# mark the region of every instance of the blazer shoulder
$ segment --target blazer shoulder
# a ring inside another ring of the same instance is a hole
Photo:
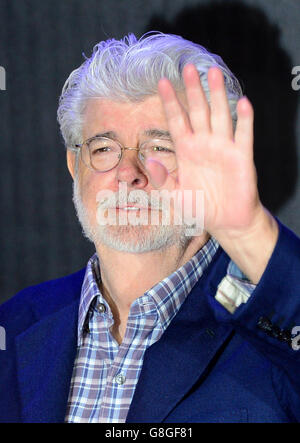
[[[20,333],[42,318],[56,312],[79,299],[86,268],[84,268],[76,272],[66,276],[44,282],[37,285],[30,286],[22,290],[0,306],[0,325],[6,329],[6,328],[12,332],[14,329],[16,335]]]

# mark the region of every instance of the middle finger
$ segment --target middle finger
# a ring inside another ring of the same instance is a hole
[[[211,125],[213,133],[227,137],[231,139],[233,138],[233,130],[232,121],[227,95],[225,89],[223,74],[221,70],[217,67],[209,68],[208,75],[208,81],[210,92],[211,121]]]

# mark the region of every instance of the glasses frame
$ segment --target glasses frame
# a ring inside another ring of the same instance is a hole
[[[80,144],[76,144],[73,146],[69,147],[70,150],[77,153],[79,150],[80,152],[81,160],[88,168],[94,171],[102,173],[107,172],[113,169],[118,166],[121,161],[123,157],[124,150],[134,150],[140,152],[141,148],[150,141],[155,141],[160,142],[168,139],[155,139],[147,140],[140,144],[138,148],[131,147],[127,147],[117,140],[112,139],[108,137],[100,136],[95,136],[91,137],[84,141]],[[86,164],[83,158],[82,153],[82,148],[86,145],[89,149],[89,145],[92,141],[98,139],[102,139],[116,143],[120,146],[121,154],[119,157],[118,161],[115,166],[106,170],[101,171],[95,168],[92,164],[89,150],[89,154],[90,164]],[[138,158],[142,165],[144,169],[145,166],[138,154]],[[177,165],[175,168],[168,172],[170,173],[177,169]]]

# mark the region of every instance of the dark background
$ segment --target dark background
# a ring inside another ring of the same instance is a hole
[[[213,52],[220,54],[242,83],[245,93],[255,106],[255,159],[258,171],[260,194],[265,205],[299,235],[300,231],[300,190],[298,174],[300,163],[300,139],[299,102],[300,92],[292,89],[292,67],[300,64],[300,0],[247,0],[241,1],[157,0],[0,0],[0,65],[6,69],[6,91],[0,91],[0,140],[1,238],[0,303],[24,287],[74,272],[84,266],[94,250],[92,244],[83,238],[72,204],[72,182],[66,167],[64,148],[56,120],[57,101],[62,87],[69,73],[83,62],[82,52],[89,56],[94,45],[101,40],[114,37],[119,39],[131,31],[140,36],[148,30],[157,30],[179,34],[203,45]]]

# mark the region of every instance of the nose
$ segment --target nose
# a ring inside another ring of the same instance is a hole
[[[120,182],[127,182],[128,187],[141,189],[148,185],[148,178],[145,169],[138,158],[138,148],[124,148],[122,157],[116,169],[117,179]]]

